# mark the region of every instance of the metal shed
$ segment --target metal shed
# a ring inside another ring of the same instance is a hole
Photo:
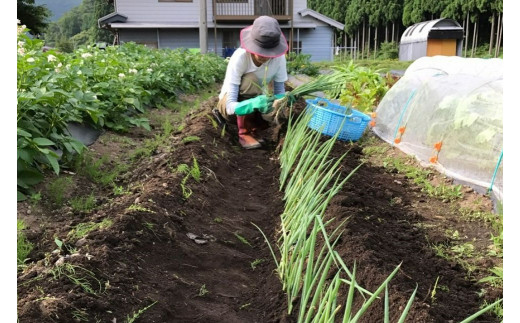
[[[401,38],[399,53],[399,60],[406,61],[415,60],[424,56],[433,56],[437,55],[450,56],[462,56],[462,46],[464,35],[463,29],[458,22],[452,19],[441,18],[439,19],[417,23],[407,28]]]

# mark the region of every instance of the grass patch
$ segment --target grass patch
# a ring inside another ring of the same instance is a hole
[[[66,192],[70,192],[73,185],[73,181],[72,177],[58,177],[50,182],[47,187],[47,191],[48,197],[51,202],[54,206],[59,207],[63,206],[66,196]]]
[[[83,153],[75,160],[75,169],[77,173],[86,177],[95,183],[104,186],[114,186],[116,180],[120,175],[128,170],[129,166],[125,163],[115,163],[111,165],[112,163],[106,155],[103,156],[97,160],[91,153]]]
[[[19,268],[24,265],[28,258],[27,258],[29,254],[32,250],[33,248],[33,244],[28,241],[24,233],[23,234],[23,229],[25,229],[25,223],[21,220],[17,220],[17,265]]]
[[[85,196],[75,197],[71,198],[70,202],[70,206],[71,206],[73,210],[78,211],[89,212],[93,210],[95,208],[96,204],[96,199],[93,193],[89,194],[91,195]]]
[[[113,221],[107,218],[104,219],[104,220],[98,223],[91,222],[81,223],[75,226],[68,234],[69,238],[78,240],[84,237],[89,233],[95,230],[101,230],[105,229],[109,227],[113,224]]]
[[[192,142],[200,141],[201,140],[200,137],[196,136],[187,136],[182,139],[182,143],[186,144]]]

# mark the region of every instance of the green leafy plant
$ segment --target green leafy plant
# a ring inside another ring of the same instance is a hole
[[[199,297],[202,297],[208,294],[210,292],[206,289],[206,285],[204,283],[200,288],[198,294]]]
[[[192,142],[200,141],[200,137],[196,136],[187,136],[182,139],[182,142],[185,144]]]
[[[250,264],[252,269],[255,270],[257,266],[265,261],[265,259],[256,259]]]
[[[67,263],[64,263],[53,268],[50,272],[55,280],[59,279],[63,276],[67,278],[75,285],[79,286],[86,293],[94,295],[98,295],[103,292],[103,285],[101,281],[97,278],[93,272],[85,268],[80,266]]]
[[[68,237],[75,240],[80,239],[84,237],[89,233],[95,230],[102,230],[110,227],[113,223],[112,219],[106,218],[99,222],[100,223],[91,222],[81,223],[77,225],[68,233]]]
[[[47,188],[47,192],[51,201],[55,206],[60,207],[64,204],[64,201],[66,197],[66,193],[69,192],[73,185],[73,179],[70,177],[58,177],[50,182]]]
[[[287,72],[290,74],[305,74],[311,76],[317,76],[319,73],[319,67],[310,62],[311,54],[298,54],[293,52],[289,52],[286,56],[287,66]]]

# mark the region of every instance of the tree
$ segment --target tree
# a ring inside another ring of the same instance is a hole
[[[100,29],[97,23],[98,19],[113,11],[113,4],[105,0],[84,0],[79,6],[72,9],[66,13],[57,21],[50,24],[45,35],[45,40],[47,44],[56,46],[65,44],[66,49],[69,45],[63,42],[62,39],[64,37],[71,40],[73,47],[80,45],[97,42],[111,42],[111,35],[109,31]]]
[[[35,0],[17,0],[17,16],[21,23],[25,25],[30,30],[31,34],[37,35],[43,33],[48,24],[48,20],[51,15],[50,10],[46,6],[42,5],[39,6],[35,5]]]

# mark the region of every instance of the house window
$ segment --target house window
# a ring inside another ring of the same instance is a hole
[[[193,0],[158,0],[158,2],[193,2]]]
[[[299,41],[293,41],[292,44],[292,49],[291,51],[297,54],[300,54],[302,49],[302,43],[301,41],[297,42]]]

